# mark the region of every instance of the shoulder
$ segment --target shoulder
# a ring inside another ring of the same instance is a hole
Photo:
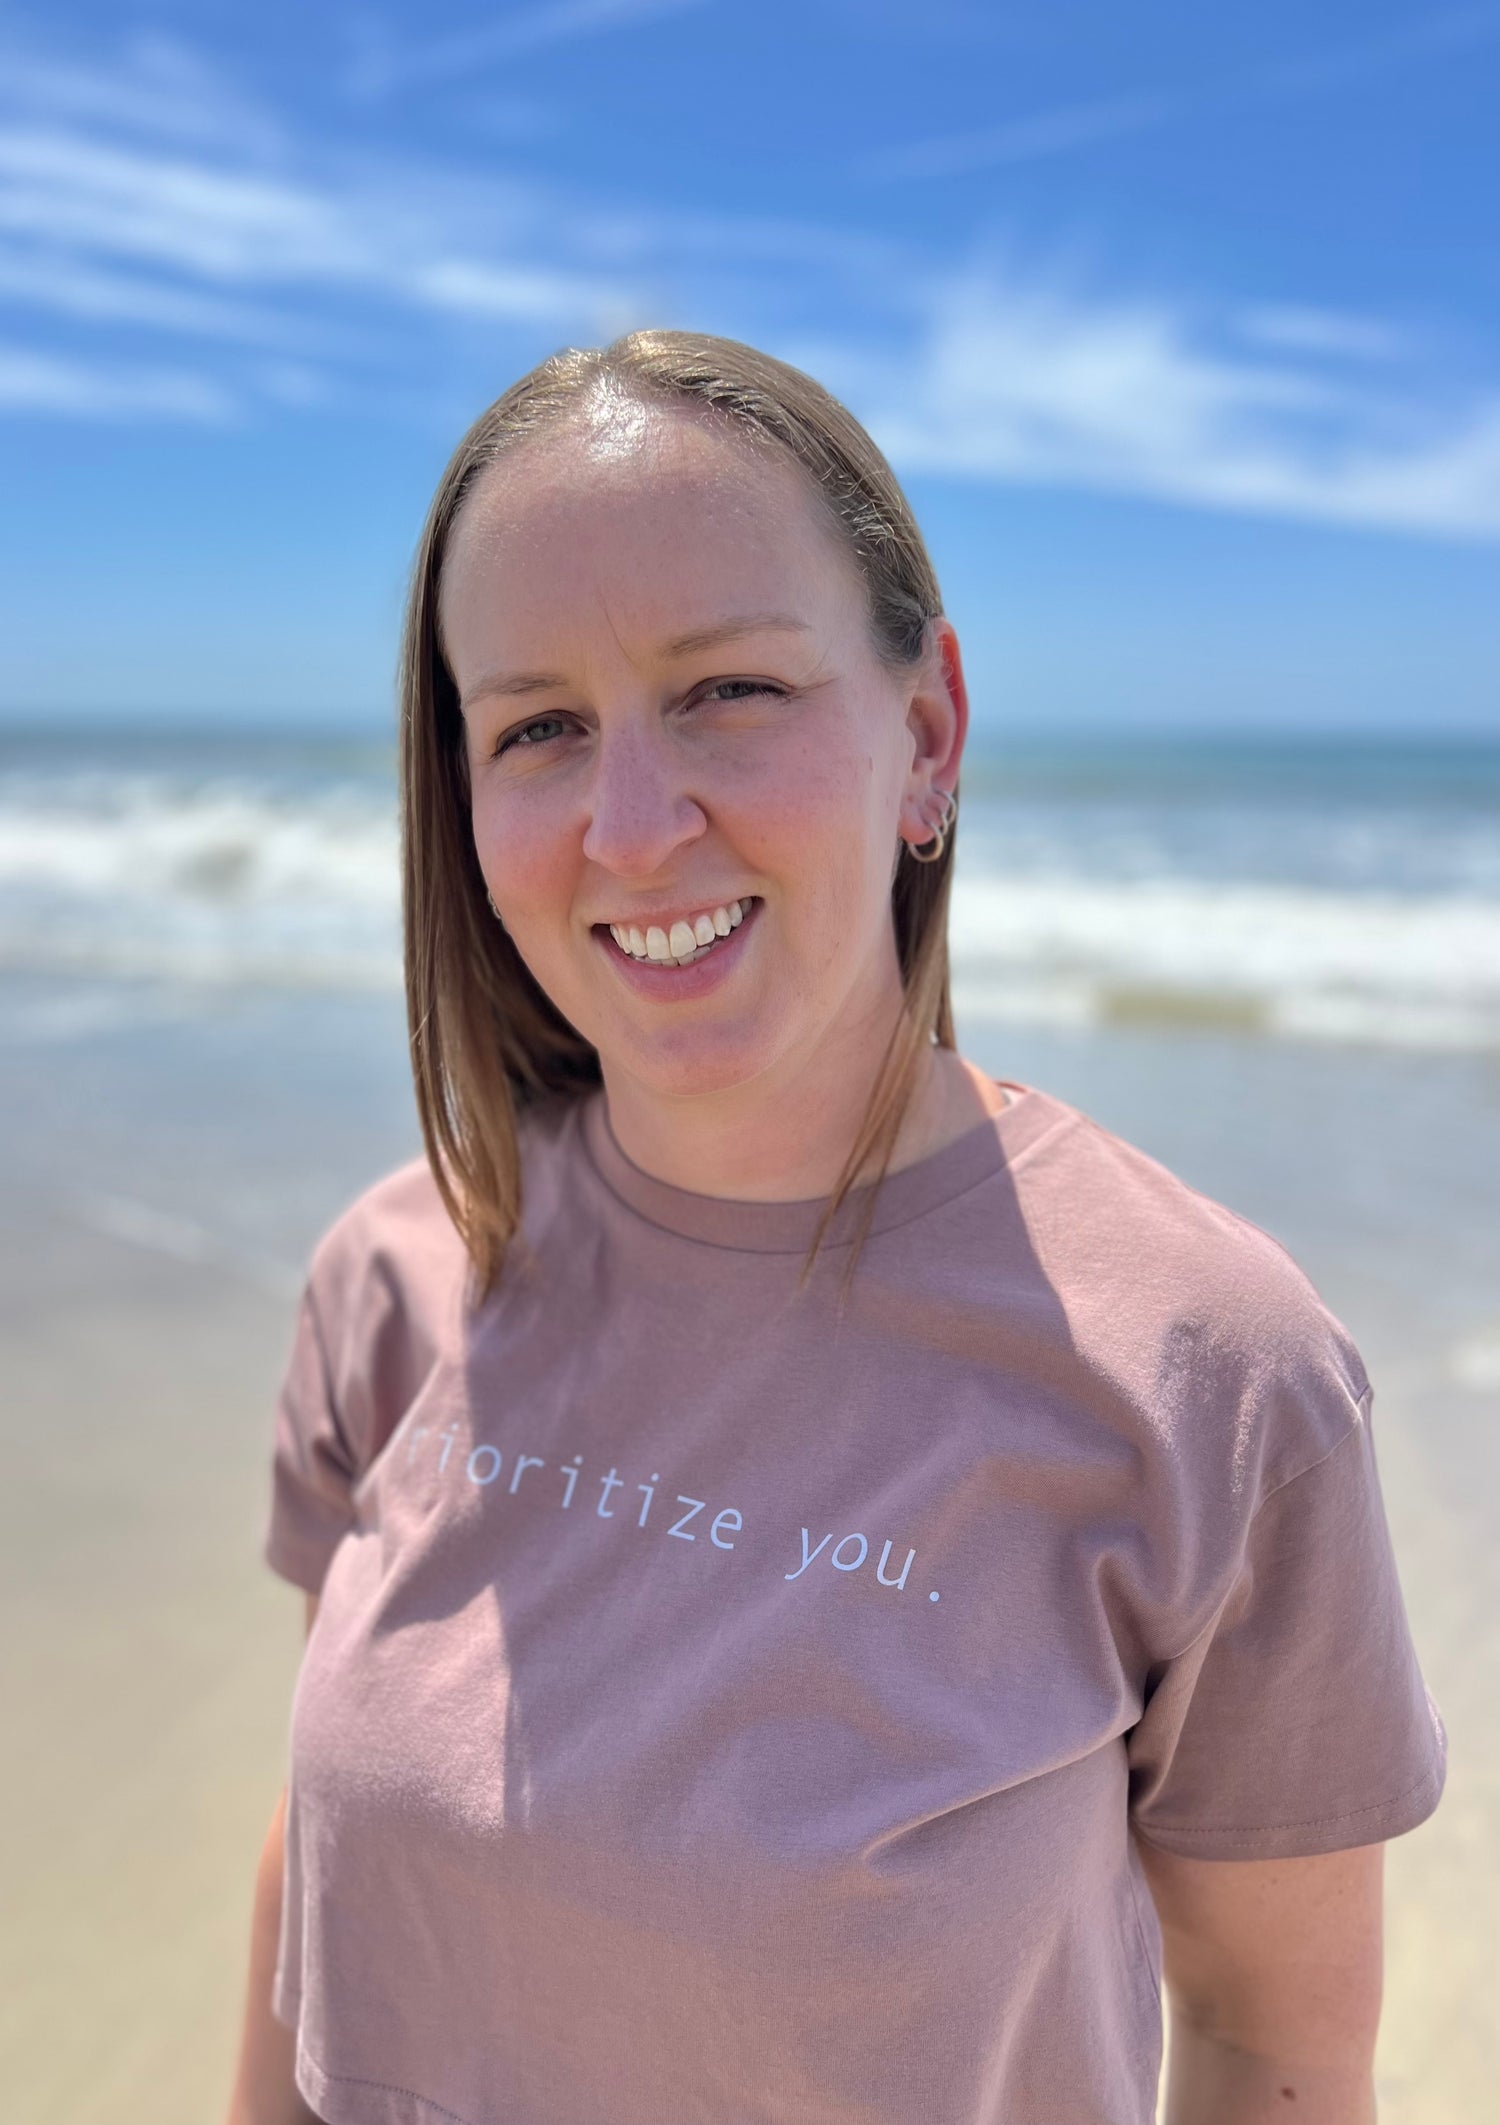
[[[1032,1215],[1056,1235],[1068,1230],[1102,1282],[1131,1287],[1142,1303],[1190,1301],[1223,1309],[1241,1326],[1269,1327],[1287,1315],[1320,1304],[1307,1275],[1282,1241],[1243,1214],[1191,1183],[1153,1155],[1064,1101],[1051,1101],[1070,1125],[1052,1130],[1037,1149],[1043,1154],[1023,1169],[1022,1184]]]
[[[315,1309],[326,1321],[362,1322],[373,1307],[383,1313],[400,1312],[414,1327],[425,1325],[430,1337],[439,1334],[438,1322],[455,1323],[464,1303],[470,1260],[425,1156],[418,1156],[376,1180],[345,1207],[320,1236],[309,1261],[308,1286]],[[551,1104],[521,1111],[516,1128],[521,1169],[523,1222],[529,1225],[542,1215],[566,1168],[573,1134],[568,1113]]]
[[[351,1201],[323,1232],[312,1253],[309,1278],[316,1291],[330,1298],[347,1288],[351,1280],[377,1271],[388,1275],[421,1274],[424,1270],[450,1268],[463,1253],[462,1242],[443,1202],[427,1160],[419,1156],[380,1178]]]
[[[456,1333],[461,1316],[468,1262],[465,1246],[448,1213],[425,1158],[418,1158],[381,1177],[350,1202],[325,1230],[311,1254],[304,1302],[322,1347],[328,1374],[347,1402],[361,1404],[390,1390],[403,1394],[428,1371]]]
[[[336,1405],[367,1458],[378,1450],[422,1388],[442,1367],[464,1364],[472,1290],[470,1257],[425,1157],[418,1157],[382,1176],[350,1202],[323,1232],[311,1255],[303,1301],[305,1326],[320,1348],[323,1371]],[[546,1110],[526,1111],[518,1119],[523,1223],[535,1223],[568,1160],[569,1117]]]
[[[1319,1459],[1353,1428],[1371,1384],[1354,1340],[1284,1243],[1251,1219],[1195,1186],[1150,1153],[1060,1100],[1062,1126],[1050,1130],[1017,1174],[1017,1197],[1035,1257],[1062,1306],[1075,1347],[1091,1366],[1107,1372],[1148,1414],[1159,1435],[1179,1446],[1200,1438],[1255,1464],[1262,1493]]]

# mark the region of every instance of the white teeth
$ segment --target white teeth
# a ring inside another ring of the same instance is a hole
[[[693,917],[674,920],[669,932],[661,926],[651,925],[643,931],[638,925],[608,924],[610,934],[620,949],[639,959],[674,963],[690,960],[742,923],[749,904],[737,899]]]

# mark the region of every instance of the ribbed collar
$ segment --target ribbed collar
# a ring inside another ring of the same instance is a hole
[[[627,1157],[611,1130],[602,1087],[577,1102],[576,1122],[588,1166],[613,1196],[652,1225],[691,1241],[749,1252],[806,1252],[825,1204],[825,1197],[778,1201],[746,1201],[691,1192],[650,1175]],[[908,1222],[967,1192],[1009,1163],[1070,1111],[1064,1104],[1036,1088],[1010,1080],[994,1080],[1010,1092],[1008,1104],[937,1151],[888,1175],[880,1186],[870,1229],[873,1235]],[[824,1242],[825,1247],[853,1244],[871,1182],[850,1191]]]

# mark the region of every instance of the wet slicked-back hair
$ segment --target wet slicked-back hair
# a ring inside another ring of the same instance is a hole
[[[929,624],[942,610],[936,574],[909,505],[885,457],[847,409],[805,372],[738,341],[681,331],[642,329],[601,348],[555,353],[509,387],[463,435],[438,484],[415,555],[405,615],[399,677],[404,956],[412,1062],[420,1123],[434,1179],[469,1253],[480,1293],[492,1286],[521,1224],[518,1115],[540,1100],[581,1096],[602,1082],[598,1053],[555,1009],[490,911],[473,841],[464,728],[438,621],[443,562],[459,512],[479,476],[518,446],[621,400],[719,418],[748,443],[794,461],[810,481],[864,580],[876,653],[892,669],[910,669],[926,654]],[[894,863],[891,905],[904,1002],[847,1161],[820,1217],[802,1272],[804,1283],[849,1189],[883,1176],[927,1046],[955,1047],[946,938],[954,841],[952,832],[938,861]],[[868,1231],[877,1192],[871,1186],[848,1262],[844,1290]]]

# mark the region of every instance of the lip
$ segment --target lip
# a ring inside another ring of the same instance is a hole
[[[744,952],[748,935],[756,928],[764,901],[756,895],[741,922],[704,957],[685,967],[635,958],[621,951],[611,936],[607,925],[595,926],[592,933],[599,949],[607,956],[621,978],[638,993],[657,1000],[691,1000],[714,992],[730,977]]]

